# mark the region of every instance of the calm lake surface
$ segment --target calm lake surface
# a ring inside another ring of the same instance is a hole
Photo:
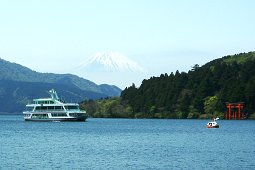
[[[255,121],[231,121],[219,120],[220,129],[208,129],[204,127],[209,120],[180,120],[136,119],[96,119],[90,118],[85,122],[24,122],[22,115],[0,115],[0,169],[154,169],[255,169]]]

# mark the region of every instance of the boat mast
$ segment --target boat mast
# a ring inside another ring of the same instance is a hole
[[[50,89],[52,90],[49,90],[49,94],[50,94],[52,99],[57,100],[59,100],[59,98],[56,91],[54,89]]]

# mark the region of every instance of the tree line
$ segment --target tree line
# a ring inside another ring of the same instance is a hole
[[[90,114],[94,117],[118,117],[141,118],[179,118],[183,119],[190,118],[208,118],[216,116],[222,117],[226,111],[225,102],[245,102],[245,112],[251,116],[255,111],[255,66],[255,52],[250,52],[230,56],[226,56],[222,58],[214,60],[201,67],[199,65],[195,64],[189,72],[179,72],[178,70],[174,73],[166,74],[168,73],[162,74],[158,77],[152,77],[147,80],[143,80],[141,86],[137,87],[133,84],[122,91],[120,98],[97,101],[86,101],[80,105],[89,111],[93,104],[95,109]]]

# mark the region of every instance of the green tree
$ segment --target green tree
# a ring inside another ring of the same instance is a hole
[[[204,108],[205,112],[207,115],[207,117],[214,116],[218,116],[214,114],[218,113],[217,112],[217,110],[216,105],[217,107],[218,97],[216,96],[209,96],[207,97],[206,98],[204,104]]]

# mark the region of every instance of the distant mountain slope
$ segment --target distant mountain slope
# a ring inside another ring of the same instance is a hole
[[[109,96],[110,97],[119,96],[120,94],[120,90],[117,86],[105,84],[101,84],[100,86],[99,84],[100,90],[100,91]]]
[[[61,74],[45,73],[41,73],[34,71],[19,64],[9,62],[2,59],[0,59],[0,80],[9,80],[27,82],[36,82],[53,83],[62,84],[79,88],[82,90],[93,91],[91,92],[101,93],[105,96],[104,92],[102,92],[100,86],[97,85],[91,81],[79,77],[75,75],[69,74]],[[112,90],[113,86],[108,86],[108,90],[116,93],[110,93],[106,94],[106,95],[111,96],[119,96],[121,91],[122,90],[116,87],[115,86]]]

